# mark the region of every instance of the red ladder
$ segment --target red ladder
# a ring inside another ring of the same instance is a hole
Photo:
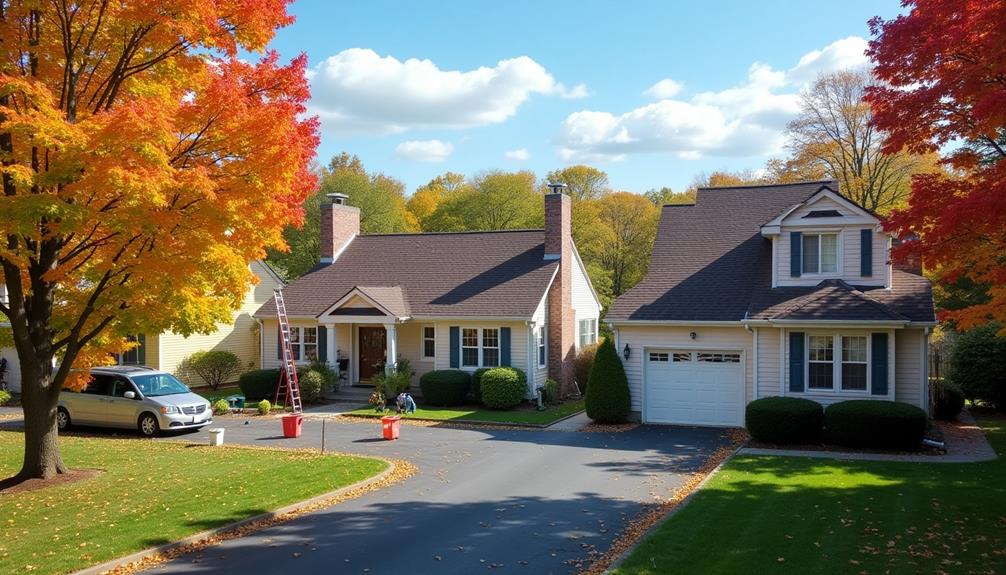
[[[302,403],[297,372],[293,357],[290,336],[290,328],[283,295],[281,289],[275,289],[274,292],[278,318],[279,322],[283,365],[281,369],[280,377],[275,396],[274,403],[279,404],[281,400],[285,403],[288,398],[294,414],[302,414]]]

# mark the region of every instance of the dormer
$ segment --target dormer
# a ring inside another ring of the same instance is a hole
[[[772,241],[772,287],[814,286],[825,280],[838,279],[853,285],[890,287],[891,273],[889,262],[890,236],[883,231],[880,220],[872,213],[846,198],[828,186],[823,186],[806,201],[793,206],[762,226],[761,234]]]

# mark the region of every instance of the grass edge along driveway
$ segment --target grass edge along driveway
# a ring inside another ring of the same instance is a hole
[[[731,460],[691,501],[647,538],[614,573],[639,575],[674,572],[687,573],[1005,573],[1006,565],[1006,418],[978,418],[999,458],[991,462],[964,464],[855,461],[773,456],[738,456]]]
[[[81,481],[15,494],[0,494],[0,573],[62,573],[83,568],[320,495],[379,474],[387,468],[387,462],[378,459],[341,455],[322,455],[299,451],[218,447],[143,440],[64,436],[60,439],[64,460],[73,469],[102,469],[102,474]],[[9,476],[19,468],[24,442],[21,433],[0,431],[0,475]]]
[[[584,400],[581,399],[547,407],[543,412],[532,409],[506,410],[496,410],[475,406],[445,407],[425,406],[419,407],[414,414],[402,415],[406,419],[467,423],[480,423],[546,426],[584,410]],[[384,413],[376,412],[373,407],[367,406],[344,414],[356,417],[380,417],[384,415],[395,415],[394,408]]]

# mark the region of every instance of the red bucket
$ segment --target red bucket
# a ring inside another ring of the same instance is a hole
[[[381,419],[382,423],[383,437],[386,440],[393,440],[399,438],[400,426],[400,416],[386,416]]]
[[[282,418],[283,428],[283,433],[285,438],[296,438],[301,436],[302,430],[303,416],[299,414],[290,414],[292,415],[287,415]]]

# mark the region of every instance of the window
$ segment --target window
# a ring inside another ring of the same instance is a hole
[[[579,334],[578,343],[578,347],[581,348],[594,343],[597,341],[597,319],[586,319],[578,321]]]
[[[422,343],[423,347],[422,352],[422,357],[425,359],[431,359],[435,357],[435,326],[422,326]]]
[[[862,391],[867,391],[867,336],[842,336],[841,390]]]
[[[499,330],[495,328],[487,328],[482,330],[482,366],[489,367],[499,366]]]
[[[476,328],[463,328],[462,333],[462,366],[471,367],[479,367],[479,330]]]
[[[318,359],[318,332],[316,327],[306,327],[290,326],[290,341],[293,361],[313,361]],[[277,357],[282,360],[282,351],[280,350]]]
[[[139,343],[126,352],[116,355],[115,357],[117,365],[141,365],[141,352],[145,345],[145,339],[139,336],[131,335],[126,338],[130,343]]]
[[[673,362],[692,362],[692,352],[679,352],[678,353],[674,353],[672,358]]]
[[[820,274],[837,272],[838,252],[837,254],[838,234],[804,234],[802,241],[802,264],[804,274]]]
[[[538,356],[538,367],[545,367],[547,364],[546,330],[546,325],[539,325],[536,329],[537,352]]]
[[[808,362],[808,389],[825,389],[830,390],[834,388],[834,338],[830,336],[811,335],[808,339]]]
[[[111,395],[112,390],[114,385],[114,381],[112,377],[105,375],[93,375],[91,380],[81,392],[85,394],[92,395],[106,396]]]
[[[669,353],[649,352],[649,362],[669,362]]]
[[[740,363],[740,353],[698,353],[697,361],[701,362],[722,363]]]
[[[135,389],[132,383],[127,380],[123,379],[116,379],[114,383],[114,390],[113,395],[116,397],[124,397],[126,391],[133,391],[135,394]]]
[[[306,361],[316,361],[318,358],[318,332],[316,327],[303,327],[303,356]]]

